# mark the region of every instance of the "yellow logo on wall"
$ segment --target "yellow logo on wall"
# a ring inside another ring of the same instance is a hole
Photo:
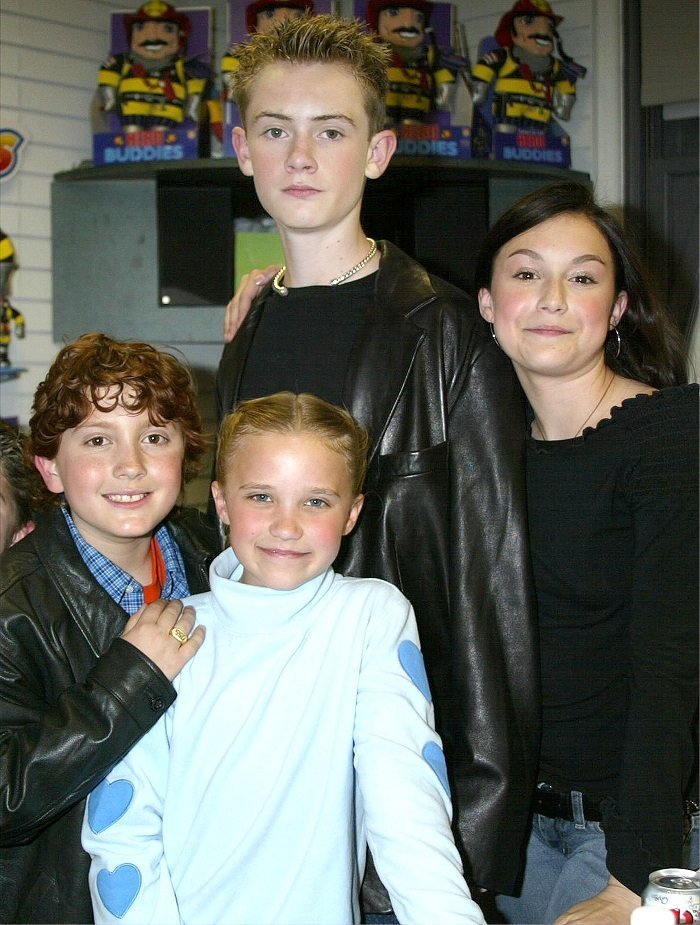
[[[4,181],[12,176],[18,167],[20,151],[24,144],[25,138],[22,134],[12,129],[0,129],[0,181]]]

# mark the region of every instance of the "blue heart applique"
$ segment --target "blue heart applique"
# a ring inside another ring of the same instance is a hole
[[[91,829],[95,834],[99,834],[123,816],[131,803],[134,793],[133,783],[123,779],[110,782],[104,779],[90,795],[88,801],[88,823]]]
[[[424,747],[421,754],[438,778],[448,796],[450,795],[450,789],[445,758],[442,750],[436,742],[430,740]]]
[[[421,651],[412,641],[405,640],[400,643],[398,650],[398,655],[400,663],[406,673],[430,704],[432,697]]]
[[[128,910],[136,898],[141,886],[141,874],[137,867],[131,864],[122,864],[110,873],[106,868],[99,871],[96,882],[99,896],[107,911],[116,917],[121,918]]]

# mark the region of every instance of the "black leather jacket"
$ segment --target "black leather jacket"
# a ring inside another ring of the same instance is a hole
[[[128,616],[95,581],[80,557],[60,509],[41,517],[34,532],[4,553],[0,561],[0,922],[53,923],[88,923],[93,921],[88,882],[89,859],[80,842],[85,797],[128,750],[163,714],[176,697],[173,686],[155,665],[135,647],[119,638]],[[191,593],[208,590],[208,563],[214,551],[209,532],[198,527],[198,512],[184,512],[166,522],[183,555]]]
[[[523,859],[530,802],[535,783],[540,720],[536,631],[527,544],[524,474],[525,402],[509,361],[495,345],[473,301],[456,288],[434,277],[390,243],[383,242],[374,306],[366,316],[353,349],[343,393],[344,404],[371,433],[371,453],[364,511],[335,564],[342,574],[383,578],[396,584],[414,605],[435,703],[437,726],[444,742],[456,811],[457,837],[466,854],[466,874],[476,884],[502,893],[512,890]],[[225,347],[217,378],[219,413],[225,413],[237,403],[243,367],[261,311],[262,292],[234,340]]]

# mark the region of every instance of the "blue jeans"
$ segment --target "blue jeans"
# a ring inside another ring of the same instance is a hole
[[[697,870],[700,866],[700,814],[696,812],[691,815],[689,827],[684,844],[684,851],[683,866],[689,869]]]
[[[581,806],[574,801],[575,821],[552,818],[535,814],[527,850],[523,885],[520,897],[498,896],[495,903],[508,923],[547,925],[572,906],[599,893],[608,883],[609,873],[606,867],[605,837],[599,823],[585,821]]]

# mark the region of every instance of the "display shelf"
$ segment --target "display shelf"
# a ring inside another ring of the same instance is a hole
[[[117,338],[138,338],[163,343],[212,343],[220,341],[223,309],[233,291],[235,220],[263,215],[251,178],[243,176],[233,158],[92,167],[89,163],[55,175],[52,185],[53,297],[54,338],[58,343],[88,330],[101,330]],[[362,211],[363,228],[370,237],[391,240],[435,273],[470,290],[475,257],[486,229],[516,198],[562,176],[589,185],[587,174],[553,167],[529,167],[503,162],[432,157],[395,157],[382,178],[367,182]]]

